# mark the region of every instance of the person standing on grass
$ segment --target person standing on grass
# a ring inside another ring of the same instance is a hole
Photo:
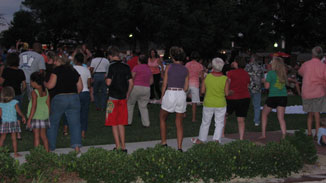
[[[148,64],[152,72],[154,80],[153,84],[151,86],[151,94],[150,99],[154,99],[155,97],[155,93],[157,94],[158,98],[161,97],[160,82],[162,73],[164,68],[161,60],[160,57],[155,49],[150,49],[149,53]]]
[[[46,70],[45,63],[43,56],[41,55],[42,51],[42,45],[39,43],[37,42],[33,44],[33,51],[28,51],[22,52],[19,56],[20,59],[19,68],[23,70],[25,74],[26,80],[26,86],[28,99],[32,98],[31,97],[31,93],[33,89],[30,85],[30,75],[35,72],[40,72],[42,73]]]
[[[175,122],[177,130],[177,138],[178,150],[182,152],[183,130],[182,122],[184,117],[184,113],[186,112],[186,92],[189,86],[188,75],[188,70],[185,66],[181,65],[185,58],[185,54],[183,49],[179,47],[174,46],[170,48],[169,52],[173,62],[172,64],[168,65],[165,71],[162,87],[162,103],[160,113],[160,119],[161,141],[161,146],[167,146],[166,137],[166,120],[169,113],[176,113],[176,117]]]
[[[55,67],[51,75],[49,81],[44,85],[49,89],[54,89],[55,94],[52,100],[51,99],[50,127],[47,131],[47,135],[49,142],[50,150],[54,151],[56,147],[56,142],[59,125],[62,115],[66,116],[71,136],[70,135],[71,146],[78,153],[80,152],[81,142],[81,135],[80,112],[80,101],[78,93],[82,92],[83,86],[82,81],[80,76],[76,70],[71,66],[70,62],[66,56],[62,56],[56,55],[54,61]]]
[[[224,119],[226,112],[226,97],[229,92],[229,83],[226,76],[222,74],[222,69],[224,65],[224,61],[220,58],[214,58],[212,61],[213,72],[207,75],[204,81],[201,86],[201,92],[202,94],[206,93],[204,100],[204,104],[202,116],[202,123],[200,127],[199,135],[198,139],[192,137],[191,141],[196,144],[199,144],[207,141],[207,138],[209,129],[213,115],[215,120],[215,129],[213,137],[213,140],[217,142],[221,142],[222,131],[224,126]]]
[[[196,120],[196,108],[198,103],[200,103],[200,97],[199,93],[200,79],[201,81],[204,77],[203,67],[198,61],[200,58],[200,56],[198,52],[197,51],[193,51],[190,56],[191,61],[187,63],[185,65],[188,70],[189,74],[189,92],[191,96],[192,102],[192,122],[195,122]]]
[[[26,78],[24,73],[21,69],[17,68],[19,67],[19,56],[15,53],[11,53],[7,56],[7,60],[6,63],[8,67],[4,69],[0,78],[0,84],[3,84],[3,87],[10,86],[14,89],[15,93],[15,98],[18,102],[19,107],[22,108],[23,92],[26,88]],[[17,138],[18,140],[22,140],[22,138],[20,132],[17,133]],[[18,123],[20,127],[20,120],[21,120],[19,116],[17,116],[18,118]]]
[[[34,136],[34,147],[35,147],[39,146],[40,142],[40,137],[43,142],[44,147],[48,153],[49,151],[48,140],[46,134],[46,129],[50,127],[49,115],[50,105],[50,98],[48,90],[45,88],[44,83],[43,85],[45,79],[43,75],[44,74],[38,73],[40,72],[35,72],[31,74],[31,78],[30,79],[31,85],[34,89],[31,94],[32,98],[29,103],[28,106],[28,110],[27,117],[28,115],[27,126],[28,128],[33,130]]]
[[[326,112],[326,65],[321,62],[323,55],[323,51],[321,47],[317,46],[312,49],[312,59],[303,63],[298,72],[303,78],[302,87],[302,95],[303,111],[308,113],[307,120],[308,135],[312,137],[312,128],[313,118],[315,118],[315,127],[316,131],[315,138],[318,133],[318,131],[320,124],[320,112]]]
[[[107,89],[105,82],[105,78],[107,74],[110,63],[105,57],[104,59],[104,54],[102,50],[97,50],[95,54],[95,58],[92,59],[90,69],[91,73],[93,73],[93,90],[94,100],[97,112],[98,111],[104,111],[106,103],[105,104],[106,99],[106,95]]]
[[[9,133],[11,134],[12,144],[14,152],[14,157],[20,157],[21,155],[17,153],[17,146],[16,133],[21,132],[21,129],[18,123],[17,118],[17,112],[21,117],[24,124],[26,123],[26,119],[22,112],[21,111],[18,104],[18,101],[14,99],[15,93],[13,88],[9,86],[2,88],[0,95],[0,112],[2,120],[0,124],[0,135],[1,133],[0,142],[0,147],[2,147],[5,140],[7,134]]]
[[[272,108],[276,108],[277,112],[277,117],[280,124],[280,126],[282,133],[282,138],[284,139],[286,135],[286,123],[284,119],[285,108],[287,104],[287,89],[286,91],[287,77],[286,70],[283,59],[279,57],[273,57],[272,61],[271,62],[272,70],[267,73],[267,76],[264,85],[266,89],[269,89],[268,97],[263,108],[262,115],[262,136],[258,138],[261,139],[265,139],[266,137],[266,129],[268,118],[268,114],[271,112]]]
[[[246,65],[245,69],[248,73],[250,77],[250,81],[249,88],[251,98],[253,107],[254,107],[254,122],[255,126],[259,126],[260,124],[260,118],[261,98],[262,82],[264,78],[264,74],[263,69],[256,61],[256,55],[252,55],[250,58],[250,62]]]
[[[227,115],[231,115],[234,111],[235,113],[237,118],[239,135],[240,140],[243,140],[244,136],[245,128],[245,118],[246,118],[250,103],[250,94],[248,88],[248,86],[250,82],[250,78],[248,73],[244,70],[246,63],[244,58],[242,57],[236,57],[234,61],[231,63],[231,67],[235,69],[227,72],[228,81],[230,84],[230,94],[227,98]],[[225,124],[224,127],[225,129]]]
[[[147,105],[150,99],[150,86],[153,82],[153,76],[151,71],[147,64],[148,60],[146,56],[143,54],[141,54],[138,59],[138,64],[133,68],[132,73],[133,80],[134,84],[134,86],[129,98],[128,99],[128,124],[131,125],[133,120],[133,112],[136,102],[138,103],[138,107],[141,115],[142,126],[146,128],[150,126],[149,114],[148,113]]]
[[[85,134],[87,130],[88,124],[88,118],[90,99],[90,94],[89,90],[91,85],[91,74],[88,68],[82,66],[84,59],[84,55],[81,53],[77,53],[74,58],[75,65],[73,66],[74,68],[79,74],[81,78],[83,84],[83,88],[81,92],[79,93],[80,105],[81,105],[80,112],[81,133],[82,138],[85,138]]]
[[[110,46],[108,49],[108,54],[111,62],[106,80],[106,84],[109,88],[109,92],[107,104],[105,126],[112,126],[112,130],[116,147],[113,150],[120,149],[124,152],[128,152],[125,146],[125,130],[124,126],[128,124],[128,118],[127,101],[132,90],[133,86],[133,82],[131,72],[129,66],[121,61],[119,56],[120,52],[119,48],[115,46]]]

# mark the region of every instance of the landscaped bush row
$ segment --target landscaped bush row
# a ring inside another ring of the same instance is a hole
[[[211,179],[215,181],[226,181],[236,177],[249,177],[273,175],[279,177],[285,177],[301,169],[304,162],[302,158],[314,159],[307,156],[316,157],[316,154],[309,153],[301,154],[292,143],[296,140],[283,140],[279,143],[270,143],[264,146],[256,145],[248,141],[237,141],[224,145],[222,145],[212,142],[205,144],[195,145],[187,151],[182,153],[169,147],[162,147],[158,144],[155,148],[140,149],[134,152],[130,155],[119,151],[109,151],[99,148],[91,148],[78,159],[75,153],[71,153],[63,155],[57,155],[53,153],[47,153],[42,147],[33,149],[30,154],[26,156],[26,161],[23,165],[19,166],[15,160],[9,156],[8,152],[1,150],[0,157],[0,180],[6,181],[10,180],[14,182],[17,176],[24,176],[27,178],[36,179],[41,176],[47,178],[46,182],[58,180],[53,171],[63,170],[67,172],[77,172],[81,178],[90,182],[134,182],[140,178],[145,182],[182,182],[195,181],[201,179],[207,182]],[[307,145],[314,142],[306,140]],[[296,135],[301,137],[301,133]]]

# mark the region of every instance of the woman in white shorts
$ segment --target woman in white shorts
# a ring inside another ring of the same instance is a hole
[[[186,67],[182,65],[182,62],[185,58],[185,54],[182,48],[180,48],[175,46],[170,49],[169,53],[174,63],[168,65],[165,71],[164,76],[162,87],[162,103],[160,113],[160,119],[161,141],[161,146],[167,146],[166,137],[166,120],[169,113],[176,113],[176,117],[175,121],[177,130],[177,138],[178,150],[182,152],[183,128],[182,123],[184,114],[186,110],[186,92],[188,89],[188,71]]]

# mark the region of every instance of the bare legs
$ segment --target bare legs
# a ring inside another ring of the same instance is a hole
[[[320,113],[318,112],[308,112],[307,123],[308,135],[312,135],[312,130],[313,116],[315,119],[315,128],[316,130],[315,135],[319,134],[318,133],[318,130],[320,126]]]
[[[11,133],[12,144],[14,152],[14,157],[20,157],[21,155],[17,153],[17,146],[16,133]],[[2,133],[4,134],[1,134],[0,141],[0,147],[2,147],[7,134],[6,133]]]
[[[166,139],[166,119],[168,115],[168,112],[164,110],[161,109],[160,112],[160,124],[161,144],[163,145],[167,144]]]
[[[183,117],[184,113],[176,113],[176,117],[175,122],[177,130],[177,139],[178,149],[182,149],[183,133],[183,124],[182,126]],[[168,115],[168,112],[164,110],[161,109],[160,112],[160,121],[161,139],[161,144],[164,145],[166,144],[166,119]]]
[[[42,129],[33,129],[34,135],[34,147],[36,147],[40,145],[40,139],[42,140],[44,147],[45,148],[47,152],[49,152],[49,148],[48,141],[46,134],[46,129],[44,128],[40,128]]]
[[[238,126],[239,138],[241,140],[243,140],[244,136],[245,128],[245,117],[237,117]],[[221,137],[224,138],[225,126],[226,126],[227,114],[226,115],[225,113],[224,124]]]
[[[196,107],[197,107],[196,103],[192,103],[192,122],[195,122],[196,120]]]
[[[125,144],[125,129],[123,125],[118,125],[116,126],[112,126],[112,130],[113,134],[116,147],[116,149],[122,148],[120,149],[124,150],[126,149]]]
[[[261,139],[265,139],[266,137],[266,129],[267,125],[268,115],[271,111],[273,109],[269,107],[265,104],[263,108],[262,115],[262,133],[261,137],[258,138]],[[277,117],[280,124],[280,126],[282,133],[282,138],[285,138],[286,134],[286,124],[284,119],[285,107],[278,106],[276,109],[277,109]]]
[[[245,118],[243,117],[237,117],[238,124],[239,138],[241,140],[243,140],[245,129]]]

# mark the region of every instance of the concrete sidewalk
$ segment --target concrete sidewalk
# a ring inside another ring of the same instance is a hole
[[[155,141],[135,142],[130,143],[126,143],[126,147],[128,151],[129,154],[133,152],[138,149],[143,148],[154,147],[155,145],[160,143],[160,140],[155,140]],[[110,144],[106,145],[103,145],[85,146],[81,148],[81,152],[84,153],[88,151],[88,149],[92,147],[101,148],[108,150],[112,150],[115,146],[115,144]],[[185,151],[192,147],[193,144],[190,139],[194,137],[187,137],[183,139],[183,150]],[[54,152],[58,154],[67,154],[72,151],[75,151],[71,148],[59,148],[54,151]],[[30,151],[26,151],[22,152],[18,152],[23,156],[16,158],[21,164],[25,162],[25,156],[30,153],[28,152]],[[172,147],[176,149],[177,149],[177,140],[175,139],[168,139],[167,142],[168,146]],[[224,138],[222,138],[221,143],[223,144],[228,143],[234,141],[234,139]],[[212,136],[208,136],[208,141],[212,141]],[[11,153],[12,158],[13,157],[13,153]]]

